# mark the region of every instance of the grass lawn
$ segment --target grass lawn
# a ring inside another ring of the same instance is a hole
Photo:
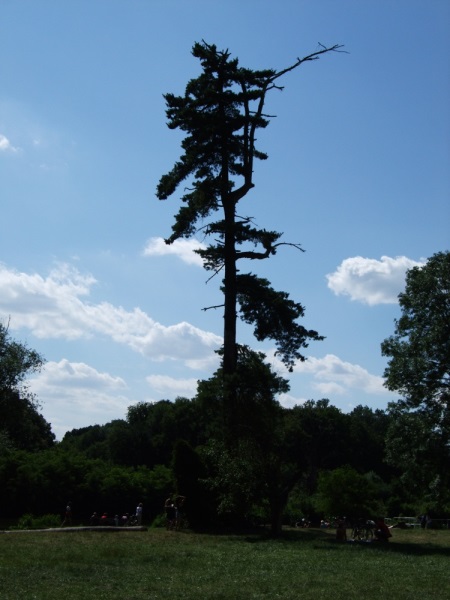
[[[20,532],[0,534],[0,600],[84,600],[219,599],[223,600],[256,599],[308,599],[446,600],[450,599],[450,531],[418,530],[394,530],[392,540],[387,544],[353,542],[339,543],[334,540],[334,531],[313,530],[287,530],[280,539],[274,540],[258,535],[208,535],[152,529],[146,532]]]

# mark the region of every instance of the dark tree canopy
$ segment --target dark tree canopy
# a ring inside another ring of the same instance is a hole
[[[43,359],[36,351],[29,349],[26,345],[11,339],[8,328],[0,322],[0,389],[6,389],[18,391],[23,388],[22,384],[26,376],[34,372],[39,371],[43,364]]]
[[[55,441],[50,425],[39,412],[37,402],[26,386],[25,380],[28,375],[40,370],[43,364],[43,358],[35,351],[30,349],[24,344],[11,339],[7,326],[0,323],[0,430],[1,445],[5,447],[14,447],[27,450],[38,450],[49,446]]]
[[[398,296],[402,314],[395,324],[395,334],[382,342],[382,354],[390,358],[385,374],[385,385],[392,391],[398,391],[402,397],[390,406],[391,413],[395,418],[388,431],[387,450],[389,462],[402,467],[405,480],[416,494],[419,487],[427,501],[439,510],[450,502],[450,255],[448,251],[434,254],[423,267],[413,267],[407,274],[405,291]]]
[[[254,225],[252,217],[237,215],[237,205],[254,186],[253,177],[254,159],[267,159],[265,153],[256,148],[256,132],[269,124],[270,116],[264,112],[266,94],[275,89],[281,90],[277,80],[303,63],[316,60],[323,54],[339,50],[340,46],[324,47],[279,71],[273,69],[253,70],[241,67],[237,58],[232,59],[228,50],[220,51],[214,46],[203,42],[194,44],[192,54],[201,61],[202,74],[188,82],[184,96],[166,95],[168,127],[186,132],[182,145],[183,153],[170,172],[161,178],[157,188],[157,197],[162,200],[171,196],[183,181],[188,184],[170,236],[166,241],[170,244],[179,238],[188,238],[200,232],[207,239],[212,240],[206,248],[198,251],[204,262],[205,268],[216,274],[223,270],[224,322],[223,372],[225,376],[234,373],[237,367],[236,321],[238,313],[243,320],[253,325],[257,340],[273,339],[283,362],[291,369],[296,360],[304,360],[301,350],[307,346],[309,340],[323,339],[316,331],[305,329],[296,322],[304,314],[303,306],[289,299],[287,293],[274,291],[267,280],[258,278],[251,273],[243,274],[237,264],[241,259],[261,260],[274,255],[282,243],[280,233],[258,228]],[[300,244],[292,243],[296,248],[300,249]]]
[[[418,408],[436,413],[449,409],[450,393],[450,252],[440,252],[431,257],[423,267],[415,267],[407,272],[405,291],[398,296],[402,314],[395,324],[395,334],[384,341],[381,346],[383,355],[390,357],[385,373],[385,385],[392,391],[397,391],[401,394],[405,407],[413,409]]]

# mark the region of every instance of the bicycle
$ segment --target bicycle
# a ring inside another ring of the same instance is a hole
[[[374,535],[374,531],[375,523],[370,520],[361,520],[357,521],[352,530],[351,538],[355,541],[372,541]]]

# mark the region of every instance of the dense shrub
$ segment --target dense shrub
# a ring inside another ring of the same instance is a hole
[[[11,526],[10,529],[26,530],[29,529],[43,529],[59,527],[61,526],[61,518],[59,515],[51,514],[47,514],[37,517],[31,514],[24,514],[19,520],[16,526]]]

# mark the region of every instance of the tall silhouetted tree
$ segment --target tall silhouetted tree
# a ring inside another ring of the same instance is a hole
[[[201,61],[202,73],[187,84],[184,96],[165,95],[169,129],[181,129],[186,135],[182,143],[183,153],[170,172],[161,178],[157,188],[157,196],[161,201],[172,195],[181,183],[187,180],[188,186],[182,198],[182,205],[175,219],[171,236],[165,241],[169,244],[180,238],[189,238],[199,232],[212,241],[206,248],[197,251],[203,259],[205,268],[215,274],[223,271],[224,321],[223,370],[230,414],[234,415],[235,392],[232,375],[237,371],[237,355],[236,324],[238,313],[242,320],[254,326],[254,335],[258,341],[273,339],[281,359],[291,370],[296,360],[305,360],[301,352],[311,340],[323,339],[316,331],[304,329],[296,320],[304,315],[304,306],[291,300],[286,292],[275,291],[267,280],[250,273],[242,273],[237,264],[241,259],[262,260],[274,255],[281,244],[281,233],[256,228],[251,217],[237,215],[237,205],[255,185],[253,181],[254,159],[265,160],[268,156],[255,147],[257,130],[268,126],[270,116],[263,111],[268,91],[283,89],[277,84],[281,77],[305,63],[316,60],[323,54],[339,50],[342,46],[321,47],[318,51],[297,60],[287,68],[280,70],[252,70],[240,67],[237,59],[232,59],[228,50],[220,51],[215,46],[203,42],[194,44],[192,54]],[[289,244],[301,250],[299,244]]]

